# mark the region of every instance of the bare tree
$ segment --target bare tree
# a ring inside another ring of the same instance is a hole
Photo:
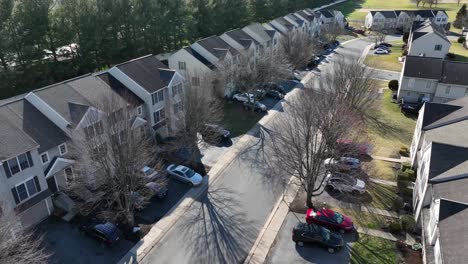
[[[300,91],[296,97],[290,99],[285,106],[285,114],[280,116],[268,133],[271,140],[271,147],[274,158],[271,166],[279,171],[295,176],[299,181],[301,187],[307,194],[306,202],[308,207],[313,207],[313,197],[321,194],[324,189],[324,183],[327,169],[323,166],[325,159],[339,156],[337,141],[344,138],[352,138],[360,123],[359,118],[354,115],[354,111],[346,101],[341,101],[333,91],[306,89]]]
[[[17,216],[13,213],[5,213],[4,215],[0,215],[0,263],[36,264],[47,263],[50,256],[42,246],[42,237],[36,235],[30,230],[26,230],[19,226],[19,220]]]
[[[387,34],[388,33],[387,30],[383,29],[379,30],[375,30],[371,32],[373,33],[369,35],[369,38],[377,45],[379,43],[384,41]]]
[[[145,120],[137,115],[137,105],[131,103],[116,94],[110,93],[98,97],[93,107],[89,109],[84,121],[82,133],[77,134],[73,149],[80,157],[76,167],[77,176],[70,186],[70,190],[76,194],[88,189],[93,190],[93,196],[100,198],[87,200],[80,209],[90,211],[98,209],[100,217],[132,227],[134,223],[134,210],[141,206],[141,197],[148,193],[145,185],[148,181],[141,173],[143,166],[151,166],[155,167],[159,164],[155,142],[150,134]],[[160,185],[164,184],[164,177],[161,177]]]
[[[302,67],[307,65],[312,59],[320,49],[320,43],[315,39],[311,37],[311,35],[306,32],[298,31],[290,31],[289,33],[283,36],[280,40],[280,53],[282,53],[289,63],[294,70]]]
[[[344,30],[337,21],[328,25],[328,27],[322,32],[320,36],[323,42],[324,41],[326,43],[330,43],[336,40],[338,36],[343,34],[344,32]]]
[[[206,142],[212,142],[218,139],[216,134],[211,130],[209,125],[219,124],[222,120],[223,116],[223,111],[222,102],[216,94],[218,84],[214,76],[187,76],[183,91],[179,98],[174,99],[174,111],[177,140],[172,146],[174,150],[182,148],[188,149],[190,153],[190,160],[194,160],[199,144]]]

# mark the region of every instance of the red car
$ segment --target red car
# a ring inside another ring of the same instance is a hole
[[[310,224],[313,223],[323,226],[329,229],[337,230],[341,233],[350,232],[354,229],[353,222],[350,218],[346,216],[332,210],[325,208],[319,210],[315,210],[309,207],[306,214],[306,222]]]
[[[343,155],[348,155],[362,157],[366,157],[370,155],[371,149],[370,145],[364,144],[356,143],[351,140],[345,139],[338,139],[337,142],[339,150]]]

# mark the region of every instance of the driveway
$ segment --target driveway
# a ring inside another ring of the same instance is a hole
[[[112,247],[105,247],[100,245],[97,241],[90,237],[81,234],[78,230],[78,225],[68,223],[54,217],[51,217],[37,226],[39,233],[43,233],[45,247],[48,252],[53,254],[50,263],[57,264],[67,263],[68,264],[85,264],[100,263],[104,264],[109,263],[117,263],[135,243],[127,240],[122,240]]]
[[[343,237],[347,245],[339,252],[332,254],[325,249],[312,244],[301,247],[297,246],[291,239],[291,233],[295,224],[299,221],[298,217],[301,221],[305,221],[305,214],[296,214],[296,217],[291,211],[287,216],[268,255],[265,263],[274,264],[292,263],[299,264],[303,263],[338,264],[350,263],[350,253],[349,248],[352,242],[356,241],[358,237],[358,234],[354,232],[349,234],[344,234]]]

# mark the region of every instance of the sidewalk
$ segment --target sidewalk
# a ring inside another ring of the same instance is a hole
[[[371,236],[379,237],[385,239],[397,242],[399,240],[392,234],[388,232],[386,232],[374,229],[365,228],[361,227],[357,227],[356,230],[359,233],[365,234]]]
[[[386,157],[378,156],[371,156],[372,158],[373,159],[385,161],[392,162],[400,163],[409,162],[411,161],[409,157],[402,157],[399,159]]]
[[[397,186],[397,182],[393,181],[384,180],[375,178],[369,177],[369,180],[372,182],[379,184],[392,186],[396,187]]]

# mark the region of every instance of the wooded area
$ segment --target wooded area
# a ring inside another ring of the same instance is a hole
[[[228,30],[245,26],[251,22],[263,22],[290,12],[310,7],[311,8],[331,2],[330,0],[0,0],[0,99],[9,97],[86,73],[107,68],[112,65],[132,58],[151,53],[156,54],[175,50],[199,39],[213,35],[218,35]]]

